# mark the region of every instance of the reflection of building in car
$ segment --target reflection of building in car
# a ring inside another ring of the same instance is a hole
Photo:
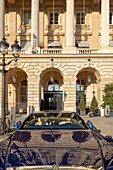
[[[62,164],[67,165],[65,164],[70,165],[78,164],[79,160],[80,161],[82,154],[82,153],[83,152],[79,151],[70,150],[70,151],[65,153],[63,157],[63,159],[61,163],[62,165],[64,165]]]
[[[86,156],[84,163],[83,161],[83,165],[88,165],[92,164],[95,165],[99,165],[101,161],[101,157],[96,158],[94,154],[90,154],[92,155],[87,155],[87,158]]]
[[[90,165],[90,170],[97,169],[109,169],[113,167],[112,160],[113,148],[104,140],[102,136],[98,134],[94,131],[88,128],[88,127],[84,121],[79,115],[74,112],[56,111],[41,111],[43,112],[34,113],[30,114],[24,121],[18,130],[14,132],[5,140],[1,142],[0,149],[0,170],[7,169],[7,168],[12,169],[19,169],[21,165],[21,169],[28,169],[29,166],[32,170],[34,165],[35,169],[52,169],[58,165],[58,169],[73,169],[73,167],[77,167],[77,169],[81,169],[88,170]],[[65,166],[65,168],[61,167]],[[103,152],[103,157],[102,155]]]

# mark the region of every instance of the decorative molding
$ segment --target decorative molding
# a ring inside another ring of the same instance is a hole
[[[11,4],[15,4],[16,2],[16,0],[8,0],[8,3]]]
[[[57,30],[55,29],[63,30],[63,29],[62,25],[51,24],[53,25],[48,25],[46,26],[46,30],[50,30],[48,29],[53,30]]]

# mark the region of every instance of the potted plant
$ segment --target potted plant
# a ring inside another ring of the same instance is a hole
[[[93,96],[90,107],[91,110],[98,108],[98,103],[95,96]]]
[[[81,116],[85,115],[85,110],[86,106],[83,94],[80,99],[79,110],[80,108],[80,115],[83,115]]]

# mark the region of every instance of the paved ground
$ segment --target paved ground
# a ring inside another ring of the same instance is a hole
[[[89,120],[92,121],[93,124],[96,128],[101,130],[101,134],[105,136],[109,136],[113,138],[113,117],[91,117],[91,118],[88,116],[82,116],[82,117],[85,121]],[[20,121],[23,121],[26,117],[26,115],[21,115],[20,117],[20,115],[16,117],[16,121],[22,120]],[[6,138],[9,134],[5,134],[5,135],[0,136],[0,141],[1,141]]]
[[[96,117],[82,116],[82,117],[85,121],[89,120],[92,121],[93,125],[98,129],[100,129],[102,134],[105,136],[111,136],[113,139],[113,117]]]

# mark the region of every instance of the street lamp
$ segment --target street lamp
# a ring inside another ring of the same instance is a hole
[[[6,95],[6,76],[7,70],[5,70],[5,67],[10,64],[10,63],[14,61],[17,62],[19,55],[21,51],[21,46],[18,45],[18,41],[16,39],[13,45],[11,45],[12,50],[12,54],[14,57],[13,59],[7,62],[6,61],[5,56],[8,52],[8,50],[9,44],[7,43],[5,38],[2,38],[2,41],[0,43],[0,53],[2,53],[2,64],[1,62],[0,66],[2,66],[2,71],[1,69],[2,75],[2,96],[1,103],[2,101],[1,106],[1,111],[2,127],[2,132],[1,132],[2,134],[6,132],[5,128],[6,130],[6,99],[5,101]]]

